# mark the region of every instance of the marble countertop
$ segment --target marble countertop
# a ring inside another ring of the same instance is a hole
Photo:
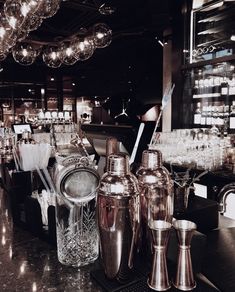
[[[58,262],[56,248],[33,236],[28,232],[21,229],[13,225],[12,219],[8,205],[7,197],[0,191],[0,292],[7,291],[18,291],[22,292],[26,291],[30,291],[34,292],[39,291],[67,291],[71,292],[76,291],[86,292],[103,291],[90,277],[90,271],[93,266],[88,266],[80,268],[75,268],[64,266]]]

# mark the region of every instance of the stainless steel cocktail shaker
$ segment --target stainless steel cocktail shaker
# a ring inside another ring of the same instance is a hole
[[[143,222],[147,223],[151,220],[163,220],[172,223],[173,215],[173,184],[172,180],[168,171],[162,164],[162,155],[160,151],[156,150],[145,150],[142,154],[142,158],[141,165],[136,174],[138,178],[138,181],[140,190],[141,212]]]
[[[130,171],[128,155],[121,153],[117,154],[111,154],[108,158],[108,169],[101,179],[100,186],[98,193],[97,204],[98,226],[100,241],[101,255],[103,262],[105,274],[110,279],[115,279],[121,282],[127,280],[133,264],[133,256],[139,228],[140,224],[139,194],[138,189],[138,183],[136,178]]]

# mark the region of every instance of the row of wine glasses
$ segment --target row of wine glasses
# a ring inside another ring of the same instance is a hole
[[[218,137],[215,133],[202,129],[185,129],[183,130],[175,130],[171,132],[163,133],[157,133],[156,137],[152,146],[152,148],[160,150],[163,154],[163,158],[166,163],[182,165],[189,167],[194,167],[200,169],[214,170],[222,167],[226,159],[227,149],[231,148],[231,142],[229,137],[222,138]]]

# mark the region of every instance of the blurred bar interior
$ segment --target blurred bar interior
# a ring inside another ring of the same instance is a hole
[[[55,200],[49,194],[60,193],[77,205],[75,198],[79,189],[82,195],[78,200],[87,200],[85,191],[79,184],[79,180],[92,189],[92,194],[98,191],[98,182],[108,168],[108,155],[111,150],[129,155],[131,172],[137,176],[144,149],[161,152],[164,166],[170,173],[175,193],[175,218],[194,221],[197,225],[198,231],[204,234],[219,228],[235,227],[235,19],[235,0],[181,0],[177,1],[131,0],[126,1],[110,0],[39,0],[0,0],[0,131],[1,187],[9,195],[12,215],[15,224],[53,245],[56,245]],[[183,194],[177,187],[183,188],[188,201],[179,206],[176,200],[176,194]],[[220,290],[223,286],[206,267],[204,273]],[[195,196],[198,200],[199,211],[192,203]],[[71,217],[76,215],[74,209],[70,206]],[[231,283],[230,290],[218,291],[233,291],[235,283]]]

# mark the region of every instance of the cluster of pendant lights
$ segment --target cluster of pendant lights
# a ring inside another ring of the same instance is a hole
[[[42,54],[42,58],[46,65],[53,68],[58,68],[63,64],[68,65],[72,65],[79,60],[82,61],[86,60],[92,56],[96,48],[103,48],[109,45],[112,39],[112,32],[106,24],[102,23],[95,24],[90,30],[82,29],[80,30],[77,35],[72,37],[59,43],[51,43],[46,45],[40,46],[31,42],[23,40],[28,36],[30,31],[35,30],[39,27],[44,19],[53,16],[59,9],[61,0],[6,0],[4,7],[4,12],[0,12],[0,61],[4,60],[11,49],[14,60],[20,64],[25,65],[31,65],[41,53]]]

